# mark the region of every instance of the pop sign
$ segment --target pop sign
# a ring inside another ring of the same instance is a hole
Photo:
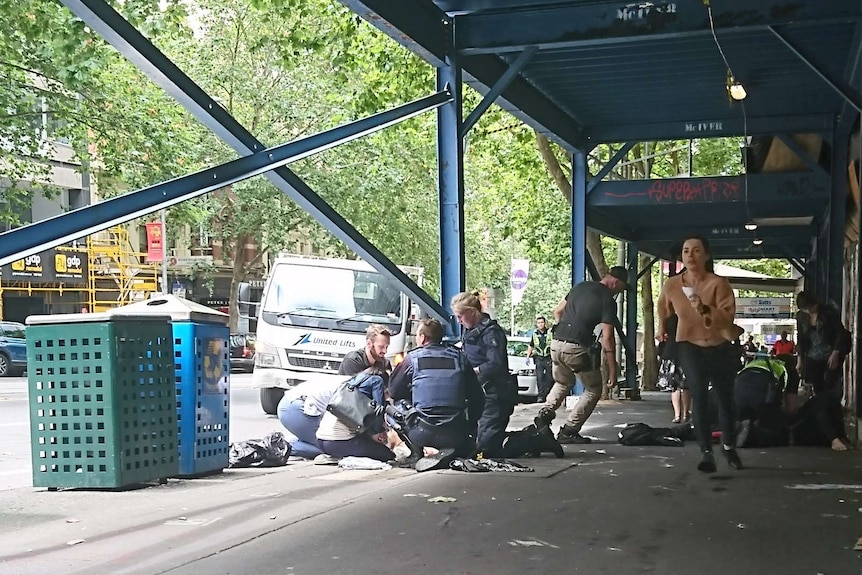
[[[527,284],[529,271],[529,260],[523,259],[514,259],[513,257],[512,261],[510,285],[512,289],[512,305],[518,305],[522,299]]]

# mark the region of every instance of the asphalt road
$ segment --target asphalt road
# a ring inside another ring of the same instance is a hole
[[[29,411],[26,376],[12,378],[0,378],[0,437],[3,441],[0,445],[0,490],[32,486],[30,451]],[[230,434],[230,442],[262,437],[271,431],[283,429],[276,417],[264,414],[259,405],[258,390],[251,386],[251,374],[235,373],[231,375]]]

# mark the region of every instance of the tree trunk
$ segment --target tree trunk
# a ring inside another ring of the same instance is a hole
[[[643,360],[642,389],[648,391],[655,390],[658,376],[658,361],[655,340],[655,317],[652,284],[652,268],[641,277],[641,288],[643,319],[644,323],[643,328]],[[643,269],[650,264],[650,258],[646,256],[639,256],[639,269]]]
[[[570,177],[562,167],[548,140],[538,132],[535,132],[538,150],[550,175],[566,200],[571,206],[572,200],[572,189]],[[600,274],[604,275],[608,272],[609,268],[605,260],[601,245],[601,235],[588,229],[586,236],[587,250]]]
[[[246,253],[244,247],[248,240],[247,236],[237,236],[231,248],[231,261],[232,267],[229,302],[229,324],[231,333],[238,331],[239,310],[238,299],[238,289],[239,285],[245,278],[247,273],[245,257]]]

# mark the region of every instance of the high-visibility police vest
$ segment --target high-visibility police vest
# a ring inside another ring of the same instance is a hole
[[[414,406],[420,409],[443,407],[464,409],[466,402],[466,383],[464,377],[464,355],[455,347],[431,344],[411,351],[407,356],[407,360],[411,361],[413,371],[412,384],[412,401]]]
[[[540,346],[540,338],[538,332],[534,331],[532,335],[532,346],[534,349],[534,356],[547,357],[550,355],[550,350],[551,336],[550,332],[545,332],[545,346]]]

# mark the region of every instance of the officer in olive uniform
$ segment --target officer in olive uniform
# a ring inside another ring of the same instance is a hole
[[[546,327],[546,319],[542,316],[536,317],[536,330],[533,332],[527,352],[527,358],[535,361],[535,371],[537,380],[538,402],[544,402],[552,386],[550,347],[551,341],[551,336]]]
[[[466,457],[472,455],[475,445],[471,437],[474,433],[484,405],[484,393],[462,350],[441,343],[445,332],[441,323],[432,319],[425,319],[420,323],[416,337],[419,346],[409,352],[403,361],[394,369],[389,386],[389,392],[395,406],[401,413],[406,436],[416,457],[421,457],[423,447],[432,447],[442,451],[451,449],[451,455]]]
[[[463,349],[485,393],[484,409],[478,423],[477,438],[477,449],[486,457],[503,457],[502,443],[507,426],[517,400],[517,380],[509,373],[506,335],[498,323],[483,312],[477,292],[462,292],[453,298],[451,304],[454,315],[464,328],[461,339]]]

